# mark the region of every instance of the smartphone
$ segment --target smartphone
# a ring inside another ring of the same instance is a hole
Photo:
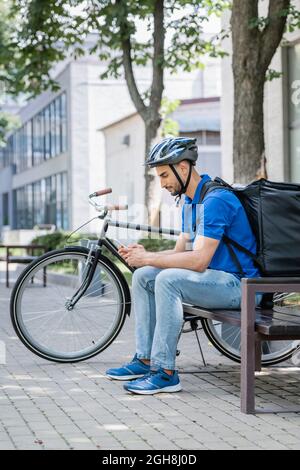
[[[119,249],[121,247],[125,248],[128,248],[125,244],[120,242],[119,240],[115,239],[114,240],[114,241]]]

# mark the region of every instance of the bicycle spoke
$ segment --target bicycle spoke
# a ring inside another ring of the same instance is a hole
[[[39,319],[44,318],[44,317],[52,314],[53,315],[59,312],[62,312],[66,310],[62,308],[62,309],[53,311],[51,312],[43,313],[41,312],[42,314],[36,317],[32,318],[26,319],[26,324],[35,320]]]
[[[94,296],[97,291],[94,291],[90,293],[83,296],[83,298],[88,298],[92,296]],[[103,297],[108,295],[106,294],[113,292],[113,289],[109,290],[111,291],[107,291],[103,294],[100,294],[99,297]],[[99,291],[101,290],[103,289],[99,289]]]

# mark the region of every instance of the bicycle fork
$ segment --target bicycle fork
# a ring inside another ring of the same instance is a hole
[[[75,306],[80,299],[85,293],[89,286],[91,282],[95,272],[99,258],[101,250],[100,246],[95,244],[91,244],[87,259],[83,266],[87,266],[87,271],[84,280],[70,300],[66,301],[66,306],[67,310],[73,310]],[[93,252],[95,252],[94,261],[93,258]]]

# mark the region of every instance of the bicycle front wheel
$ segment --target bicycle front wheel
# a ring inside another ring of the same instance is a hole
[[[124,323],[126,315],[130,313],[130,294],[127,282],[118,268],[104,256],[100,256],[92,281],[87,289],[74,307],[70,309],[70,301],[82,284],[89,267],[88,249],[73,247],[47,253],[33,262],[24,270],[14,286],[11,298],[11,317],[14,328],[18,336],[25,346],[34,353],[48,360],[58,362],[76,362],[88,359],[106,349],[118,335]]]

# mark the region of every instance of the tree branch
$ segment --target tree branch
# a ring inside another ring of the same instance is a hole
[[[249,21],[254,18],[257,18],[258,14],[258,0],[233,0],[232,6],[231,23],[233,47],[234,51],[238,54],[240,52],[245,54],[251,47],[253,43],[253,38],[258,36],[258,30],[255,28],[250,28]]]
[[[136,81],[134,76],[132,63],[131,52],[131,41],[128,24],[127,16],[124,16],[120,22],[120,26],[121,42],[123,57],[123,63],[125,78],[128,88],[130,96],[135,106],[138,113],[140,114],[145,122],[147,118],[147,112],[148,110],[139,92]],[[126,8],[126,0],[117,0],[117,4],[123,4]]]
[[[147,108],[138,90],[136,82],[133,71],[131,55],[131,43],[130,38],[122,40],[123,63],[125,75],[125,79],[127,84],[130,96],[135,106],[138,113],[140,114],[145,122],[147,118]]]
[[[284,30],[287,19],[287,15],[282,15],[283,11],[288,9],[290,5],[290,0],[269,0],[268,17],[268,22],[265,28],[261,33],[261,55],[260,62],[266,71],[276,50],[280,43]]]
[[[162,95],[164,87],[164,42],[165,38],[164,17],[164,0],[156,0],[154,10],[154,31],[153,35],[154,43],[153,66],[153,74],[150,99],[151,105],[155,115],[158,113],[161,106]]]

